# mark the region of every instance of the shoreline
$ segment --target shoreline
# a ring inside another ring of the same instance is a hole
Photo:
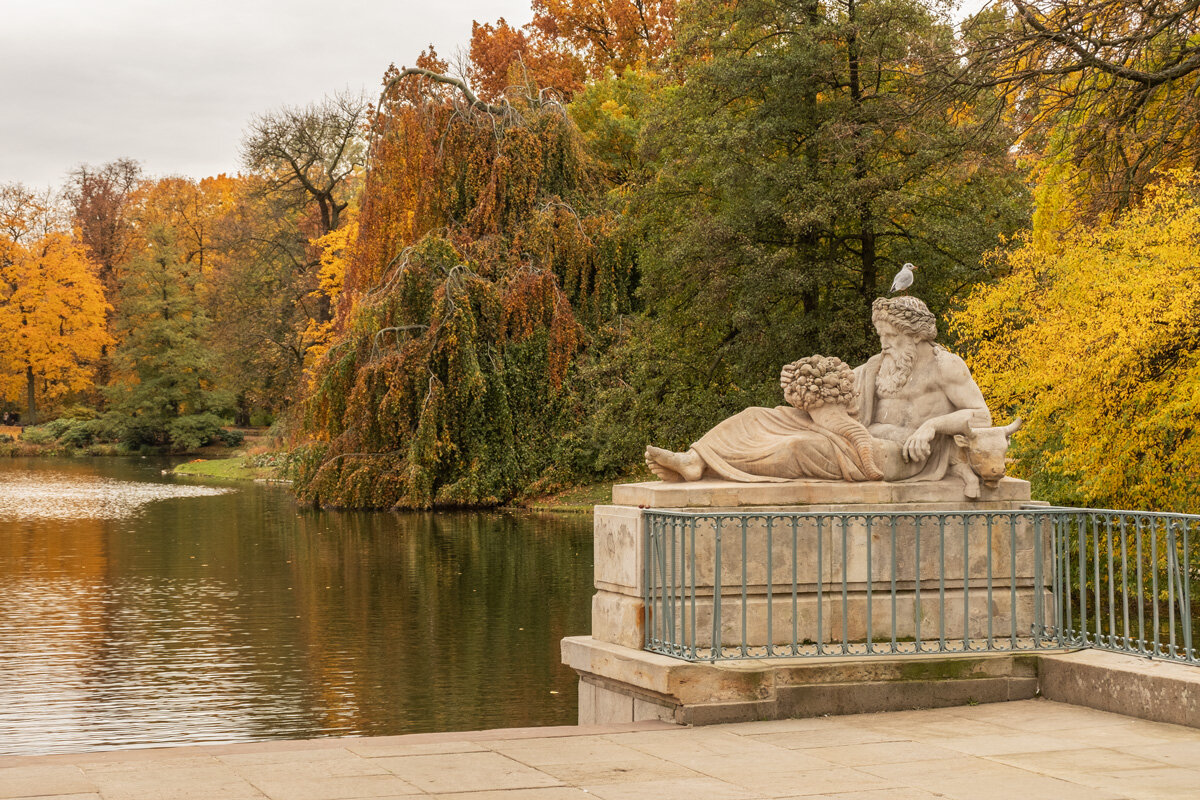
[[[558,492],[494,506],[471,507],[478,511],[493,510],[571,514],[591,514],[595,505],[611,503],[613,481],[572,487]],[[248,481],[271,483],[290,486],[291,480],[278,477],[277,468],[245,465],[246,455],[223,458],[199,458],[179,464],[172,470],[172,474],[193,478],[224,483],[228,482]],[[380,512],[388,509],[372,509]]]
[[[278,467],[247,464],[246,460],[256,458],[246,453],[244,447],[213,446],[199,451],[154,454],[165,457],[185,459],[171,469],[168,474],[199,481],[209,481],[221,484],[244,482],[264,483],[286,487],[291,485],[291,480],[280,477]],[[648,479],[648,475],[627,475],[602,482],[572,486],[556,492],[534,495],[492,506],[470,507],[476,510],[495,510],[569,514],[591,514],[594,506],[612,503],[612,485]],[[64,458],[137,458],[147,454],[120,450],[116,444],[97,444],[84,448],[71,448],[56,444],[38,444],[17,440],[10,442],[0,442],[0,457],[27,458],[53,457]],[[388,509],[356,509],[361,510],[384,511]]]

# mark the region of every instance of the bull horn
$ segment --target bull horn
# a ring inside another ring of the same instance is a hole
[[[1023,421],[1020,417],[1016,417],[1013,422],[1006,426],[1002,429],[1006,436],[1010,436],[1016,431],[1022,427]]]

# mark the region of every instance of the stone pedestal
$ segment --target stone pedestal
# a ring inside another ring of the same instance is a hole
[[[1030,518],[954,517],[965,512],[1032,509],[1028,482],[1006,478],[977,501],[966,501],[959,481],[848,484],[819,481],[755,484],[708,481],[682,484],[654,482],[613,487],[614,505],[595,507],[595,588],[591,637],[563,640],[564,659],[581,675],[580,721],[603,723],[647,718],[722,721],[716,707],[725,702],[766,715],[796,715],[796,702],[765,702],[764,687],[813,679],[812,659],[773,659],[767,646],[812,648],[814,643],[879,643],[1024,637],[1036,621],[1049,619],[1048,531]],[[989,698],[1006,700],[1011,691],[1033,691],[1011,653],[997,657],[984,669],[977,653],[959,657],[915,655],[916,662],[969,660],[975,667],[945,667],[951,675],[981,675],[993,681]],[[689,651],[713,647],[714,639],[765,658],[712,665],[686,662],[646,652],[647,632]],[[701,516],[673,521],[672,544],[646,565],[647,509],[690,511]],[[880,674],[881,656],[836,659],[822,674],[839,676]],[[645,605],[647,581],[670,584],[680,602]],[[665,670],[690,688],[682,694],[646,677]],[[849,517],[770,518],[771,512],[847,512]],[[980,683],[963,692],[944,694],[963,703],[982,692]],[[845,698],[813,705],[825,709],[855,706]],[[725,510],[760,515],[717,522]],[[904,693],[875,692],[876,699]],[[914,668],[893,667],[896,676]]]

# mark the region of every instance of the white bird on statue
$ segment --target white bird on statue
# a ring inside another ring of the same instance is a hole
[[[905,262],[902,267],[895,277],[890,288],[890,293],[896,293],[906,290],[912,286],[914,280],[913,271],[916,267],[911,263]]]

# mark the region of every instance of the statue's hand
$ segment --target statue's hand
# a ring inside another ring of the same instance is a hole
[[[905,441],[902,450],[903,457],[909,462],[924,461],[930,455],[932,442],[937,432],[934,426],[924,423]]]

